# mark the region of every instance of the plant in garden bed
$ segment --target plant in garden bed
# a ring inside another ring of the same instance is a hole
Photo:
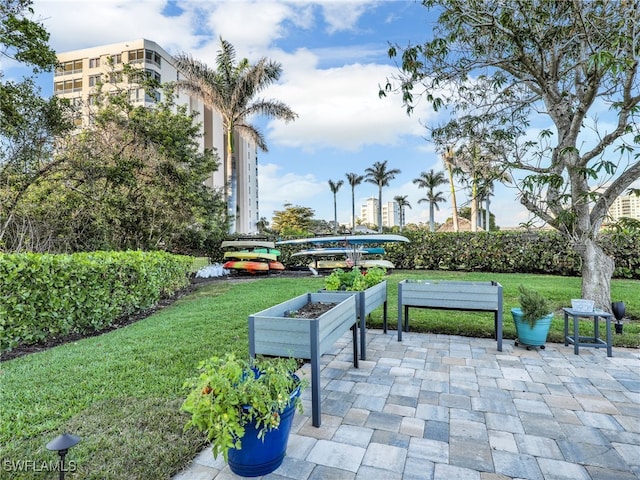
[[[213,357],[199,364],[200,376],[187,381],[184,386],[191,389],[181,408],[192,415],[185,428],[194,427],[207,433],[208,438],[211,442],[214,458],[221,454],[228,460],[229,449],[241,449],[243,437],[249,424],[254,423],[258,438],[263,440],[267,433],[279,427],[282,412],[292,404],[301,412],[303,407],[297,393],[307,384],[294,375],[298,365],[296,359],[270,358],[262,358],[250,360],[241,359],[233,354],[227,354],[223,357]]]
[[[379,267],[375,267],[362,271],[357,267],[353,267],[349,272],[342,269],[335,269],[330,275],[325,278],[325,289],[328,291],[363,291],[383,281],[386,273],[385,269]]]

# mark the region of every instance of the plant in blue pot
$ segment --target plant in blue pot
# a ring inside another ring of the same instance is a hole
[[[554,315],[547,300],[538,292],[521,285],[519,285],[519,293],[520,307],[511,309],[512,314],[516,328],[517,338],[515,346],[522,344],[528,348],[535,347],[545,348],[545,344],[551,323]]]
[[[285,456],[291,426],[296,409],[303,411],[299,393],[306,383],[295,374],[297,363],[296,359],[273,358],[243,359],[229,353],[221,357],[213,357],[200,363],[198,377],[187,381],[185,385],[190,391],[181,408],[192,415],[185,428],[194,427],[206,433],[216,459],[221,453],[233,472],[244,477],[262,476],[272,472],[280,466]]]

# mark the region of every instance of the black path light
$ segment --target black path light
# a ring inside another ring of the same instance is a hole
[[[60,462],[59,479],[63,480],[65,471],[65,457],[69,449],[78,444],[82,438],[68,433],[64,433],[49,442],[46,446],[46,448],[52,451],[57,451],[60,457]]]
[[[625,303],[621,301],[616,302],[612,302],[611,306],[612,308],[612,312],[616,318],[616,322],[615,326],[616,334],[623,334],[623,324],[619,322],[623,319],[626,311]]]

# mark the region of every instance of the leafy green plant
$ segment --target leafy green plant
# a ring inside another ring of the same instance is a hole
[[[28,253],[20,254],[0,254],[0,299],[4,299],[0,304],[0,352],[5,352],[21,344],[27,345],[44,341],[52,337],[63,336],[73,332],[99,331],[108,327],[119,317],[153,306],[162,298],[188,285],[188,272],[193,261],[191,257],[170,254],[165,252],[126,251],[122,252],[93,252],[62,255]]]
[[[181,408],[192,415],[184,429],[194,427],[207,433],[215,457],[221,454],[228,460],[228,451],[232,448],[241,449],[246,424],[255,422],[259,438],[263,438],[265,433],[278,427],[280,423],[280,413],[293,401],[298,410],[302,412],[302,404],[298,396],[292,396],[293,391],[306,385],[294,373],[298,365],[295,359],[269,358],[262,358],[255,360],[246,360],[229,353],[222,357],[213,357],[199,364],[200,376],[187,381],[184,386],[191,389]]]
[[[362,271],[357,267],[353,267],[349,272],[342,269],[335,269],[330,275],[325,278],[325,289],[329,291],[362,291],[375,285],[383,281],[386,273],[385,269],[379,267],[375,267]]]
[[[533,328],[538,319],[545,317],[551,313],[551,308],[548,302],[538,291],[528,288],[523,285],[518,286],[519,294],[519,299],[523,315],[523,319],[529,323]]]

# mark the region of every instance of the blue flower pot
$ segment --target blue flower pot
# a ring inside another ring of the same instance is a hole
[[[263,439],[258,438],[258,430],[253,422],[245,425],[245,433],[241,440],[241,449],[229,449],[228,454],[228,461],[230,469],[237,475],[245,477],[254,477],[266,475],[277,469],[282,463],[286,452],[289,436],[295,412],[295,404],[294,399],[300,395],[299,386],[291,395],[291,401],[284,411],[280,413],[280,423],[278,427],[265,433]]]
[[[518,341],[514,343],[517,347],[519,342],[526,346],[539,346],[543,349],[554,314],[552,313],[536,321],[533,327],[526,321],[520,308],[512,308],[511,311],[515,324]]]

